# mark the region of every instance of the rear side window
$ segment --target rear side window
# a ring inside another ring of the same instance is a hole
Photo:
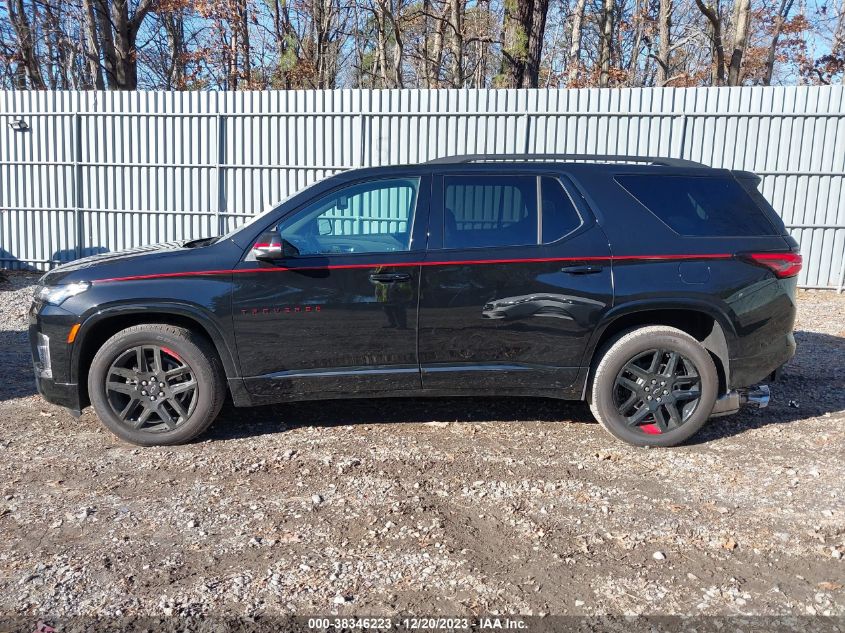
[[[677,233],[687,236],[710,237],[776,235],[778,233],[745,189],[731,177],[720,177],[673,176],[653,174],[630,174],[617,176],[616,180],[642,204]]]
[[[444,248],[472,248],[538,244],[537,179],[533,176],[448,176],[444,178],[445,196],[444,223]]]

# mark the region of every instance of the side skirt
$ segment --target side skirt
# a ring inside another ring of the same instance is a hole
[[[307,388],[302,388],[302,371],[286,376],[273,375],[257,377],[229,379],[229,386],[235,407],[255,406],[291,402],[346,399],[376,398],[475,397],[533,397],[566,400],[581,400],[585,370],[570,370],[578,374],[578,378],[566,387],[556,385],[552,387],[529,380],[521,381],[492,380],[489,385],[456,388],[457,381],[444,381],[437,385],[425,387],[399,388],[395,385],[393,373],[377,369],[364,375],[361,371],[335,371],[307,372]],[[399,373],[412,375],[420,370],[413,368],[397,368]],[[453,372],[435,372],[444,378]],[[366,378],[366,387],[362,389],[359,381]],[[522,370],[527,378],[534,373]],[[510,372],[501,372],[502,379]],[[324,388],[318,388],[321,382]]]

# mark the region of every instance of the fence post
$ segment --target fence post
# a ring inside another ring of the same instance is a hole
[[[218,111],[215,118],[217,129],[217,156],[215,169],[217,181],[217,199],[216,210],[218,230],[218,235],[224,235],[226,232],[226,220],[227,204],[225,174],[226,148],[226,118]]]
[[[73,167],[74,171],[73,182],[73,214],[75,241],[75,258],[78,259],[82,256],[85,236],[81,210],[83,201],[82,199],[83,193],[82,153],[81,120],[82,116],[78,111],[73,114],[73,138],[74,152]],[[79,105],[77,101],[77,110]],[[52,266],[51,262],[48,266]]]
[[[685,113],[681,115],[681,134],[679,156],[681,159],[685,158],[685,146],[687,127],[688,118]]]
[[[523,152],[525,155],[529,154],[530,146],[531,118],[530,114],[526,111],[523,116],[524,118],[524,124],[525,136]]]
[[[360,144],[358,166],[363,168],[366,154],[366,134],[367,120],[365,115],[362,111],[359,115]]]

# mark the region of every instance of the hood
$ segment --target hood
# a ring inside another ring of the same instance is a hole
[[[203,245],[209,240],[195,240],[164,243],[139,247],[116,252],[103,253],[78,259],[59,266],[43,275],[40,281],[41,285],[53,285],[95,280],[113,277],[162,273],[195,269],[195,265],[202,267],[201,260],[208,258],[210,250],[217,250],[217,244]]]

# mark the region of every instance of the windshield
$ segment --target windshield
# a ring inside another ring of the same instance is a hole
[[[278,205],[271,205],[268,209],[261,213],[251,216],[247,216],[249,219],[218,238],[218,241],[222,241],[234,238],[235,234],[246,228],[247,228],[260,221],[269,213],[275,209]]]
[[[295,196],[311,188],[317,183],[315,182],[297,191],[278,202],[268,204],[263,212],[251,216],[243,215],[231,215],[228,217],[247,217],[247,220],[218,238],[218,242],[228,239],[233,239],[237,233],[262,221],[270,213],[278,209],[283,204]]]

